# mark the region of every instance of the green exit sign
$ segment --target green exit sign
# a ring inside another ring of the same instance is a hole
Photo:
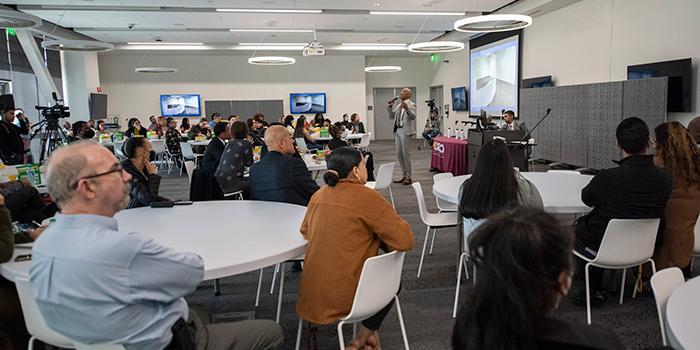
[[[430,61],[433,62],[440,62],[442,58],[441,55],[437,54],[434,54],[430,55]]]
[[[13,36],[16,36],[16,30],[13,28],[8,27],[7,29],[6,27],[6,33]]]

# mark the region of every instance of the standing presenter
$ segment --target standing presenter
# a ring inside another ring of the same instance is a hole
[[[394,180],[394,183],[402,183],[409,186],[412,182],[411,175],[410,140],[415,134],[416,104],[410,100],[412,96],[412,91],[408,88],[403,88],[400,93],[399,97],[391,100],[388,103],[387,109],[389,116],[394,122],[393,130],[398,160],[402,170],[402,178],[398,180]]]

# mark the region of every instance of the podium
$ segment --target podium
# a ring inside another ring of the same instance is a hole
[[[512,131],[506,130],[484,130],[481,132],[474,130],[469,130],[468,135],[468,173],[471,174],[475,168],[478,161],[478,155],[483,145],[491,141],[496,136],[506,138],[506,143],[510,152],[514,167],[518,167],[522,171],[528,171],[528,149],[530,146],[523,147],[520,142],[526,135],[525,131],[517,130]]]

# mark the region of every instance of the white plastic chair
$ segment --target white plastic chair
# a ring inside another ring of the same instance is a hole
[[[653,275],[651,279],[651,284],[656,304],[661,331],[663,344],[665,346],[669,345],[667,340],[665,323],[666,305],[669,298],[674,290],[685,282],[685,281],[682,271],[676,267],[663,269]]]
[[[83,344],[75,342],[75,349],[78,350],[125,350],[125,347],[121,345],[111,344]]]
[[[462,246],[463,250],[460,256],[459,263],[457,269],[457,278],[453,311],[453,318],[455,318],[457,311],[462,269],[464,269],[467,279],[470,278],[468,270],[468,262],[470,258],[468,246],[468,239],[472,232],[478,228],[482,224],[487,221],[485,219],[481,219],[463,218],[463,229],[462,240],[463,238]],[[473,283],[476,283],[476,266],[474,265],[472,279]]]
[[[405,252],[394,251],[390,253],[373,257],[366,260],[361,273],[350,313],[339,320],[337,327],[339,344],[341,350],[346,346],[343,335],[342,326],[346,323],[356,323],[364,320],[372,316],[388,305],[393,299],[397,311],[405,349],[409,349],[408,342],[398,295]],[[299,350],[300,346],[302,329],[304,321],[300,317],[295,349]]]
[[[188,142],[180,142],[180,145],[182,153],[183,160],[186,162],[186,161],[190,160],[194,161],[196,165],[200,157],[203,157],[203,154],[195,153],[193,152],[192,147]],[[182,167],[180,173],[181,175],[182,173]]]
[[[591,259],[574,249],[574,254],[586,262],[585,271],[587,315],[587,323],[591,325],[589,270],[591,266],[608,269],[623,269],[619,304],[623,302],[626,269],[649,262],[654,273],[656,272],[655,264],[652,258],[660,219],[612,219],[608,224],[599,249],[595,258]],[[636,289],[632,297],[636,295]]]
[[[73,341],[49,328],[46,324],[38,308],[35,298],[32,285],[28,279],[19,277],[15,281],[16,286],[24,318],[28,331],[31,336],[28,345],[29,350],[33,349],[34,340],[37,339],[45,343],[56,347],[65,348],[74,348]]]
[[[369,188],[373,189],[379,192],[382,192],[388,189],[392,205],[395,209],[395,205],[393,195],[391,188],[392,178],[393,173],[395,164],[394,162],[384,164],[380,165],[379,169],[377,173],[377,181],[371,181],[366,183],[365,186]]]
[[[370,143],[370,141],[371,133],[366,133],[362,135],[359,143],[353,146],[359,149],[364,149],[369,147]]]
[[[436,205],[440,212],[454,212],[458,211],[458,206],[443,200],[436,197]],[[449,179],[455,176],[450,172],[445,173],[438,173],[433,176],[433,184],[443,180]]]
[[[417,278],[419,278],[421,271],[428,239],[431,228],[437,231],[437,228],[454,226],[458,225],[458,216],[456,212],[440,213],[428,213],[420,182],[414,182],[412,185],[417,198],[421,220],[427,227],[418,270]],[[429,254],[432,254],[432,245]]]
[[[195,167],[195,162],[191,160],[189,160],[184,162],[184,166],[186,170],[190,183],[191,183],[192,179],[192,175]]]
[[[304,153],[308,153],[309,151],[309,150],[304,138],[295,138],[296,143],[298,148],[304,152]]]
[[[693,255],[691,259],[691,263],[690,268],[691,268],[691,272],[692,274],[692,269],[694,262],[695,257],[700,257],[700,215],[696,221],[696,223],[694,229],[694,248]]]

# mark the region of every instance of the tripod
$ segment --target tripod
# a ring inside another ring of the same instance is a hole
[[[41,139],[41,146],[40,163],[43,163],[46,158],[51,155],[54,150],[68,143],[67,137],[64,131],[58,126],[58,119],[54,120],[45,119],[31,128],[36,128],[33,132],[29,140],[33,140],[37,135],[41,134],[40,141]]]

